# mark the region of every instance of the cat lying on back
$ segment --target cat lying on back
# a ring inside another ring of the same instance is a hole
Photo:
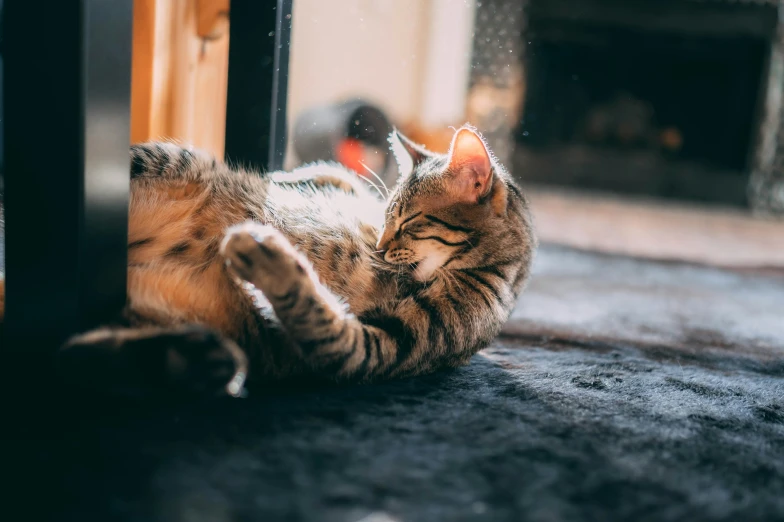
[[[60,353],[65,375],[80,383],[108,391],[138,395],[169,392],[241,393],[246,378],[261,383],[298,376],[344,381],[365,381],[420,374],[465,363],[500,331],[527,279],[536,243],[525,198],[476,132],[465,126],[456,132],[448,155],[434,155],[394,132],[390,139],[402,175],[386,202],[373,195],[357,176],[335,165],[315,164],[294,171],[263,176],[230,167],[205,154],[163,142],[133,146],[129,234],[128,304],[119,323],[73,337]]]

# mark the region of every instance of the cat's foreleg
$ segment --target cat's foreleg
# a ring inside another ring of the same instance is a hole
[[[230,270],[240,278],[251,283],[262,292],[269,301],[288,336],[297,346],[304,361],[315,370],[339,379],[365,380],[380,375],[400,375],[419,372],[426,363],[428,321],[415,314],[410,303],[362,322],[345,310],[327,288],[320,284],[308,260],[295,249],[285,237],[272,227],[253,223],[245,223],[229,230],[221,248]],[[431,353],[437,353],[440,347],[434,346]]]

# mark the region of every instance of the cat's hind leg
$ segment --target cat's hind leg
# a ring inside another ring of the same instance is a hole
[[[131,179],[146,178],[162,178],[171,180],[194,181],[200,180],[204,177],[210,177],[218,168],[219,164],[216,158],[205,151],[189,147],[185,147],[169,142],[148,142],[131,145],[130,149],[131,167]]]
[[[61,348],[56,361],[60,376],[68,385],[102,394],[142,398],[166,395],[185,395],[216,396],[228,394],[236,397],[242,393],[248,365],[244,352],[232,341],[210,329],[199,325],[186,325],[172,328],[153,327],[141,328],[103,328],[73,337]]]

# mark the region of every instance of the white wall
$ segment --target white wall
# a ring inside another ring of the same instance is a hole
[[[474,0],[297,0],[294,4],[288,100],[289,128],[301,111],[312,106],[341,100],[351,96],[359,96],[378,105],[399,125],[413,120],[430,125],[458,123],[464,113],[473,22]]]
[[[430,0],[427,56],[421,80],[420,117],[419,123],[426,127],[435,127],[447,125],[462,124],[466,110],[466,101],[471,62],[475,6],[474,0]]]
[[[297,0],[294,4],[289,86],[289,113],[294,117],[303,109],[316,104],[339,100],[345,97],[359,95],[382,105],[392,117],[406,119],[414,117],[419,105],[419,88],[423,59],[426,48],[427,10],[430,0]]]

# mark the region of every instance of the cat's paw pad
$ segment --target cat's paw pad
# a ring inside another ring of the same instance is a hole
[[[226,260],[227,266],[237,276],[253,284],[269,297],[285,294],[295,284],[305,276],[304,260],[287,239],[273,227],[251,223],[247,223],[230,228],[221,246],[221,252]]]

